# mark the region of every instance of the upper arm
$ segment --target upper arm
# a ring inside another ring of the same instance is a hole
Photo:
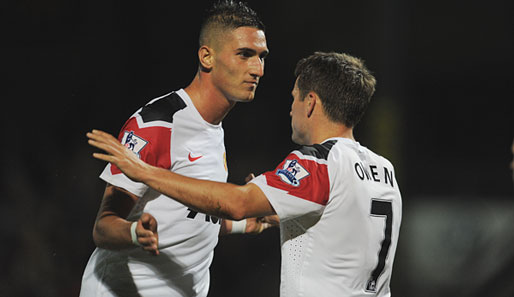
[[[119,217],[125,219],[128,215],[134,206],[136,202],[139,198],[135,194],[131,193],[124,189],[108,183],[107,182],[101,204],[96,220],[97,222],[103,218],[111,215]]]
[[[126,219],[138,198],[137,196],[119,187],[109,184],[107,184],[98,214],[93,229],[93,240],[98,247],[109,249],[117,249],[125,247],[130,243],[130,238],[127,231],[127,226],[129,223]]]
[[[262,217],[270,215],[275,215],[276,213],[263,191],[256,185],[252,183],[249,183],[243,186],[240,186],[242,191],[245,193],[245,197],[242,207],[244,211],[243,217]]]
[[[330,194],[330,185],[327,162],[328,151],[324,153],[318,147],[308,147],[307,149],[294,151],[285,158],[274,170],[263,173],[252,181],[261,191],[282,221],[311,213],[320,214],[328,202]]]

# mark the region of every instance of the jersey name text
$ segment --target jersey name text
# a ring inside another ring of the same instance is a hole
[[[354,166],[355,171],[358,177],[362,180],[366,179],[367,181],[382,182],[388,184],[392,187],[394,187],[394,174],[392,170],[385,167],[381,170],[375,165],[369,165],[369,170],[361,163],[355,163]]]

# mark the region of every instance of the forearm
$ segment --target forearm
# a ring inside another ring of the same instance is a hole
[[[103,214],[96,222],[93,231],[93,238],[96,246],[104,249],[117,250],[126,249],[134,246],[130,234],[130,227],[132,223],[113,214]]]
[[[244,218],[244,211],[243,206],[246,194],[242,187],[232,184],[203,180],[199,180],[183,176],[172,172],[168,170],[150,166],[144,168],[145,172],[141,174],[143,177],[141,181],[157,191],[179,202],[200,212],[213,215],[222,218],[234,220],[239,220]]]
[[[253,196],[253,192],[251,187],[211,181],[194,179],[177,174],[167,170],[151,166],[147,166],[144,170],[141,181],[150,187],[183,204],[204,213],[231,220],[240,220],[249,217],[259,216],[261,214],[252,210]]]
[[[132,245],[130,230],[131,223],[125,219],[132,209],[138,199],[138,197],[122,188],[107,184],[105,190],[101,205],[99,210],[97,216],[93,230],[93,240],[98,247],[117,250],[131,247]]]

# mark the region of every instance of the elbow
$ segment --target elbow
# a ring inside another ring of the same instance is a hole
[[[103,233],[101,227],[102,226],[97,223],[95,223],[92,234],[93,238],[93,241],[96,247],[102,248],[106,248],[107,247],[105,243],[104,237],[102,235]]]
[[[228,219],[235,221],[239,221],[245,219],[246,217],[244,210],[241,209],[236,207],[233,207],[233,209],[231,209],[230,213],[227,214]]]
[[[227,210],[226,217],[231,220],[237,221],[242,220],[248,217],[248,213],[247,208],[249,204],[248,201],[249,197],[248,192],[243,189],[244,188],[239,188],[237,195],[232,195],[233,199],[229,205],[228,204]]]

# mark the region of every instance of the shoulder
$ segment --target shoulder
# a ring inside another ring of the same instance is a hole
[[[308,145],[303,146],[297,149],[296,151],[300,152],[302,155],[307,156],[313,157],[317,159],[323,160],[327,160],[330,152],[331,151],[333,146],[337,143],[337,140],[329,140],[320,144]]]
[[[367,148],[366,149],[372,160],[381,165],[386,166],[392,168],[394,167],[391,161],[385,157]]]
[[[146,105],[137,112],[141,119],[143,123],[147,123],[156,121],[160,121],[168,123],[173,123],[173,117],[175,113],[187,107],[187,105],[183,99],[175,92],[171,92],[163,96],[156,98],[152,100]]]

